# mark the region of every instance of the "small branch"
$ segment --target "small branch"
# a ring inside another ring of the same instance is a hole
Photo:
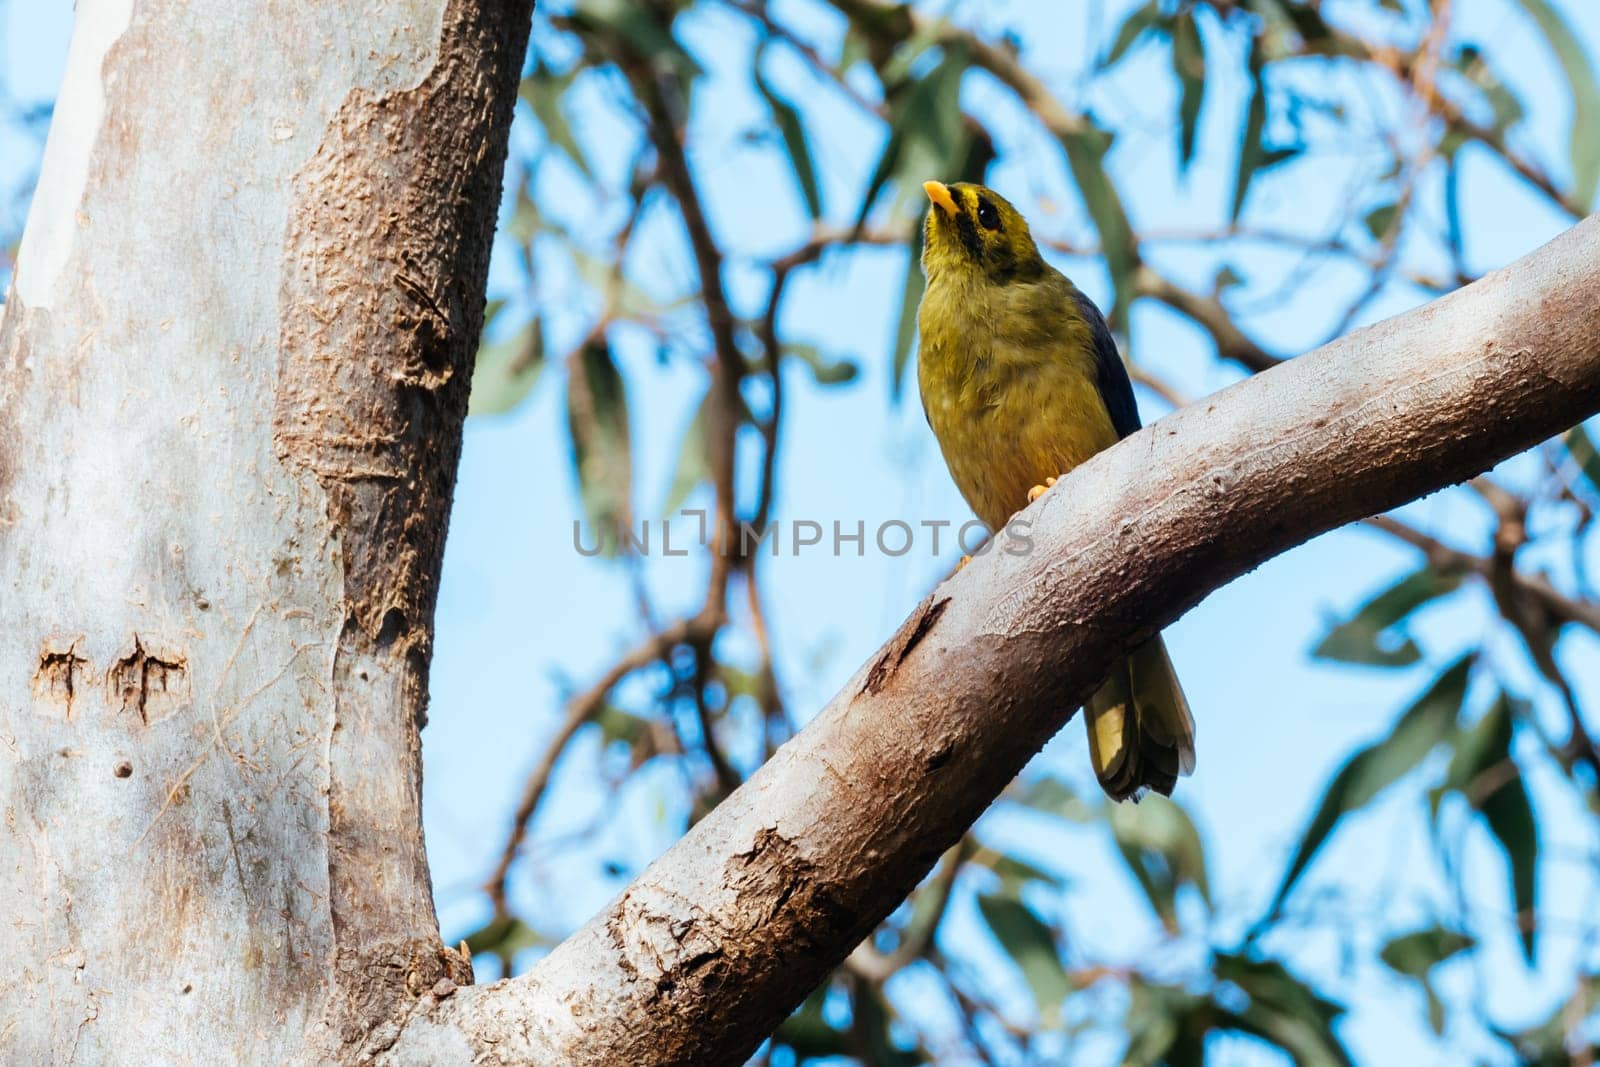
[[[560,757],[579,729],[600,713],[613,690],[631,674],[660,660],[680,645],[701,638],[713,629],[713,620],[701,615],[673,624],[635,647],[619,659],[589,689],[568,702],[566,716],[547,746],[544,754],[529,776],[513,817],[512,828],[497,865],[484,886],[498,918],[510,914],[505,892],[510,869],[519,855],[533,816],[546,790]]]
[[[1219,298],[1212,296],[1203,296],[1175,284],[1147,265],[1141,264],[1137,269],[1134,282],[1139,295],[1153,298],[1190,318],[1210,335],[1220,358],[1234,361],[1253,372],[1265,371],[1283,362],[1281,358],[1270,353],[1241,331]]]
[[[1493,577],[1494,559],[1462,551],[1446,544],[1429,534],[1389,515],[1377,515],[1363,519],[1362,523],[1407,543],[1423,552],[1431,566],[1438,570],[1475,573],[1487,582]],[[1517,582],[1522,593],[1535,599],[1544,611],[1560,623],[1575,623],[1600,635],[1600,603],[1568,596],[1553,586],[1542,574],[1517,571]]]
[[[971,837],[965,837],[943,855],[942,865],[922,892],[932,894],[927,917],[919,922],[914,913],[895,950],[887,954],[877,951],[869,941],[864,941],[855,948],[845,962],[847,968],[865,980],[881,984],[907,965],[923,957],[931,945],[945,914],[956,880],[971,849]]]
[[[718,787],[723,797],[731,794],[742,783],[743,778],[729,762],[714,734],[712,717],[706,695],[712,667],[709,646],[697,642],[693,647],[694,659],[693,696],[698,728],[701,735],[701,741],[713,770]]]
[[[682,144],[682,132],[667,102],[661,82],[649,63],[625,48],[621,64],[647,114],[647,133],[658,154],[662,180],[677,201],[700,277],[701,293],[713,342],[708,438],[709,463],[715,498],[716,523],[712,538],[712,564],[704,610],[723,614],[737,528],[735,509],[735,444],[744,406],[740,390],[743,366],[735,334],[735,322],[722,281],[723,255],[712,235]]]

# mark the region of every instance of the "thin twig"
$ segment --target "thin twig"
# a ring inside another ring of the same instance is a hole
[[[525,784],[522,796],[514,813],[511,830],[499,861],[484,887],[498,916],[507,915],[506,886],[510,869],[520,852],[534,814],[548,786],[556,764],[578,730],[602,711],[613,690],[628,676],[668,655],[673,648],[704,637],[718,624],[702,614],[674,623],[633,648],[619,659],[588,689],[568,702],[566,715]]]

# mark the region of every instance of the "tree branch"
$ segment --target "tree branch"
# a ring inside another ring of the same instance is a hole
[[[1234,577],[1317,534],[1473,475],[1600,409],[1600,220],[1590,219],[1523,260],[1440,300],[1296,358],[1163,419],[1078,468],[1019,517],[1032,524],[1026,537],[1009,537],[938,587],[815,720],[582,929],[519,979],[422,1005],[386,1056],[391,1063],[479,1059],[583,1064],[738,1063],[886,915],[1060,726],[1099,680],[1106,664]]]

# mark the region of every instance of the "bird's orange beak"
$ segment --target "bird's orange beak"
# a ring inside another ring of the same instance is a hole
[[[958,212],[958,208],[947,185],[941,182],[930,180],[923,184],[924,191],[932,203],[941,208],[947,216],[953,218]]]

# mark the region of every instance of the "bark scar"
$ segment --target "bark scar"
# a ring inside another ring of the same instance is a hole
[[[861,693],[876,695],[891,681],[895,672],[913,650],[931,631],[950,603],[950,597],[935,597],[930,595],[901,627],[869,670]]]
[[[63,649],[58,642],[47,642],[41,654],[33,680],[35,699],[61,700],[65,716],[70,719],[79,682],[79,674],[88,667],[88,660],[77,652],[82,636],[74,636]]]
[[[125,713],[134,713],[145,726],[170,710],[174,697],[181,699],[188,668],[183,657],[169,652],[159,652],[146,648],[139,636],[134,634],[132,651],[117,660],[107,674],[107,685],[114,705]]]

